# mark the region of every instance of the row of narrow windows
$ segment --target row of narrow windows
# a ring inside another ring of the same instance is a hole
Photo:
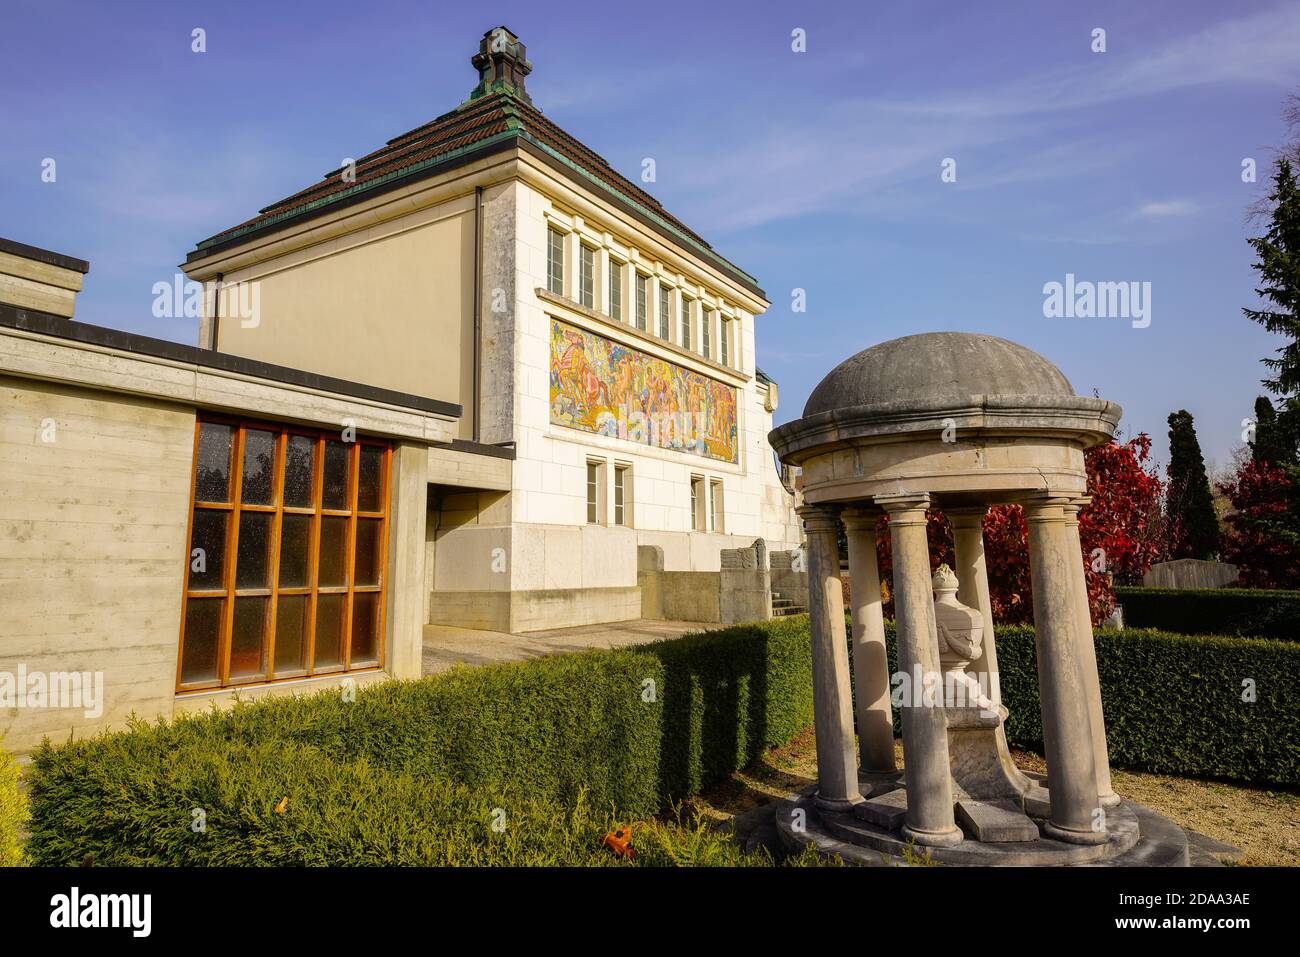
[[[718,313],[716,353],[713,338],[713,311],[708,310],[701,301],[698,344],[694,335],[693,299],[684,295],[679,296],[676,339],[674,334],[673,298],[671,288],[660,285],[655,314],[655,334],[660,338],[699,353],[705,358],[727,366],[732,366],[733,321]],[[632,270],[634,287],[631,318],[625,320],[625,298],[624,281],[627,265],[610,258],[606,283],[609,291],[608,314],[616,322],[630,321],[640,331],[649,331],[651,308],[650,277],[636,269]],[[596,250],[580,241],[575,295],[571,297],[586,308],[596,309]],[[566,297],[565,280],[565,234],[555,227],[548,227],[547,256],[548,291]]]

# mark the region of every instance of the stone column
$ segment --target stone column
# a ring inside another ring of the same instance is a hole
[[[1050,819],[1043,829],[1048,836],[1075,844],[1101,844],[1108,840],[1098,794],[1084,678],[1078,652],[1077,629],[1077,596],[1071,574],[1078,565],[1077,556],[1069,554],[1063,506],[1069,496],[1042,493],[1023,504],[1028,526],[1038,670],[1043,731],[1050,791]]]
[[[983,639],[979,658],[972,662],[970,672],[988,675],[988,695],[993,704],[1001,704],[999,675],[994,638],[994,626],[990,600],[982,530],[982,522],[988,510],[986,506],[974,508],[947,508],[943,510],[950,521],[953,530],[956,567],[954,571],[959,583],[957,598],[962,603],[980,612],[983,622]]]
[[[852,613],[853,667],[860,768],[870,772],[892,772],[896,770],[892,715],[890,700],[890,675],[887,657],[877,556],[875,528],[878,513],[863,509],[849,509],[842,514],[847,533]]]
[[[902,494],[876,497],[876,502],[889,513],[892,550],[894,594],[898,639],[899,670],[907,675],[909,691],[901,707],[907,804],[906,824],[902,833],[921,845],[948,846],[961,842],[962,834],[955,824],[946,722],[926,530],[928,494]]]
[[[848,661],[848,653],[838,552],[839,519],[835,508],[802,505],[798,510],[804,526],[808,550],[809,608],[812,651],[812,672],[819,787],[816,799],[818,806],[831,810],[845,810],[862,801],[858,782]]]
[[[1074,584],[1076,592],[1079,651],[1079,660],[1083,673],[1100,803],[1104,806],[1116,806],[1120,801],[1119,796],[1114,793],[1110,775],[1107,744],[1093,629],[1087,589],[1085,559],[1083,560],[1078,518],[1080,509],[1091,501],[1090,497],[1071,498],[1063,507],[1067,547],[1072,555],[1079,556],[1074,563]]]

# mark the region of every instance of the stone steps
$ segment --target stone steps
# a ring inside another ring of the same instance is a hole
[[[774,617],[782,617],[806,613],[806,607],[795,604],[793,600],[781,597],[779,593],[773,591],[772,598],[772,611]]]

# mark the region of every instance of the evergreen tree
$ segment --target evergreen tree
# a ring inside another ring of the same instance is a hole
[[[1249,443],[1252,461],[1261,465],[1281,465],[1294,464],[1297,458],[1295,440],[1286,434],[1285,428],[1279,423],[1274,407],[1267,397],[1261,396],[1255,400],[1255,428],[1254,441]]]
[[[1262,285],[1255,291],[1264,301],[1262,309],[1242,309],[1245,316],[1287,340],[1277,350],[1277,356],[1261,360],[1274,375],[1262,383],[1281,400],[1278,419],[1287,435],[1300,436],[1300,190],[1290,161],[1284,156],[1277,160],[1273,191],[1269,198],[1273,206],[1269,227],[1264,236],[1247,240],[1260,259],[1251,266],[1258,272]]]
[[[1184,409],[1168,416],[1170,455],[1166,507],[1171,533],[1168,545],[1171,558],[1213,559],[1218,550],[1219,529],[1203,458],[1194,427],[1193,416]]]

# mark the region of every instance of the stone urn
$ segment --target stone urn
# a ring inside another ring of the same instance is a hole
[[[956,597],[959,584],[957,577],[946,564],[941,564],[933,576],[934,605],[941,666],[945,674],[954,673],[961,676],[979,656],[983,632],[983,619],[979,612],[959,602]]]

